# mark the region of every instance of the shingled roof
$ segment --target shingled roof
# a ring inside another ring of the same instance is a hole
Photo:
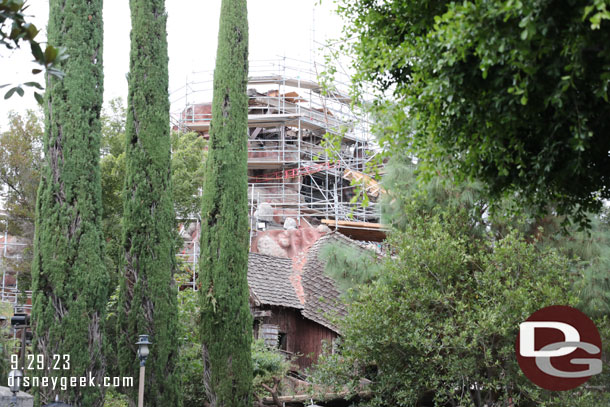
[[[333,318],[346,316],[346,308],[340,297],[341,295],[337,288],[333,279],[324,274],[325,262],[320,256],[320,252],[323,246],[332,242],[338,242],[358,248],[362,250],[367,250],[364,246],[337,232],[325,234],[311,246],[307,252],[292,259],[276,257],[257,253],[249,253],[248,281],[253,298],[264,305],[281,306],[299,309],[303,316],[338,333],[339,329],[333,322]]]
[[[248,270],[248,283],[251,291],[255,297],[261,304],[288,307],[299,309],[304,309],[296,294],[295,290],[290,281],[290,277],[292,273],[292,261],[286,258],[282,258],[251,252],[249,253]]]
[[[325,262],[320,256],[320,251],[324,245],[337,241],[348,244],[354,244],[360,248],[352,240],[337,232],[333,232],[322,237],[315,242],[308,251],[305,264],[302,271],[302,283],[306,298],[305,306],[302,312],[303,316],[316,322],[336,332],[339,332],[338,327],[331,321],[337,317],[341,317],[345,316],[347,312],[344,304],[340,298],[340,293],[336,287],[334,282],[331,278],[324,274],[325,266]]]

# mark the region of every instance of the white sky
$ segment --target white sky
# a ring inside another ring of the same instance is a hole
[[[328,39],[337,38],[341,31],[342,23],[340,18],[333,13],[333,0],[325,0],[318,6],[319,0],[248,0],[249,19],[250,61],[285,57],[308,61],[313,58],[319,60],[317,48]],[[193,72],[213,70],[217,43],[220,0],[165,0],[168,14],[168,30],[170,93],[179,92]],[[104,98],[105,102],[115,97],[126,99],[127,91],[126,74],[129,68],[129,41],[130,25],[129,2],[124,0],[106,0],[104,7],[104,62],[105,84]],[[10,52],[0,47],[0,84],[9,83],[15,84],[35,80],[43,82],[42,74],[34,76],[29,73],[34,66],[28,45],[24,43],[24,49]],[[31,90],[22,98],[16,95],[7,100],[3,98],[7,88],[1,88],[0,93],[0,130],[6,127],[7,115],[10,110],[21,112],[37,106]],[[29,0],[31,20],[42,31],[36,39],[40,41],[46,38],[46,25],[48,17],[48,2],[44,0]],[[181,106],[172,106],[172,111],[176,111]]]

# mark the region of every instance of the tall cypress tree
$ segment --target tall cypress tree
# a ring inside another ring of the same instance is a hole
[[[248,103],[246,91],[248,70],[248,28],[246,0],[222,0],[219,36],[214,81],[214,88],[210,139],[202,206],[201,257],[200,269],[201,291],[202,335],[204,358],[204,382],[210,406],[230,406],[241,407],[251,405],[252,369],[250,347],[252,336],[252,321],[248,303],[247,264],[249,239],[247,211],[247,125]]]
[[[45,376],[92,376],[98,378],[104,377],[105,365],[102,355],[102,327],[107,299],[108,276],[104,267],[103,254],[101,191],[99,157],[101,125],[100,114],[103,100],[102,25],[102,0],[51,0],[48,30],[48,42],[66,47],[69,58],[58,66],[65,72],[64,80],[48,77],[45,105],[46,125],[44,141],[45,161],[38,192],[34,256],[32,265],[34,341],[35,353],[45,355],[45,369],[54,367],[54,357],[69,355],[69,369],[38,371]],[[70,387],[65,391],[50,386],[37,388],[37,403],[53,401],[56,395],[74,406],[102,406],[104,391],[102,387]]]
[[[154,344],[146,363],[146,405],[163,407],[180,406],[179,381],[175,369],[177,358],[177,293],[173,281],[175,265],[174,215],[171,187],[168,82],[168,57],[166,33],[166,14],[163,0],[130,0],[132,27],[126,137],[126,177],[124,193],[123,242],[124,260],[119,302],[118,330],[120,337],[118,344],[119,366],[122,376],[137,377],[139,367],[136,342],[139,334],[149,334]],[[135,400],[135,389],[126,389]]]

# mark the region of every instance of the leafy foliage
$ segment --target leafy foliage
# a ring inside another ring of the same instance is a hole
[[[181,406],[180,377],[177,370],[178,354],[177,290],[173,278],[176,269],[175,252],[175,214],[173,206],[171,175],[171,142],[169,125],[167,23],[164,0],[132,0],[130,4],[132,26],[128,101],[125,146],[125,181],[123,195],[122,256],[117,331],[119,338],[117,346],[119,367],[122,376],[137,377],[139,366],[136,343],[140,334],[149,334],[153,343],[146,365],[145,399],[148,407]],[[124,389],[133,404],[137,398],[136,389]]]
[[[13,339],[9,326],[0,327],[0,383],[6,384],[8,379],[8,375],[10,371],[10,360],[11,354],[15,354],[15,350],[20,344],[18,339]],[[7,303],[2,303],[0,306],[0,313],[9,320],[13,313]]]
[[[564,217],[557,214],[550,205],[542,216],[535,210],[522,207],[520,216],[516,216],[512,208],[515,204],[514,200],[503,199],[490,208],[487,202],[481,183],[465,181],[457,184],[450,178],[438,175],[428,180],[417,180],[417,166],[401,157],[393,157],[386,167],[383,184],[387,191],[382,202],[381,209],[383,222],[403,232],[412,226],[411,221],[414,216],[423,216],[438,215],[442,219],[449,213],[460,211],[467,215],[452,219],[454,223],[459,220],[463,223],[464,232],[474,237],[481,237],[491,232],[496,238],[502,238],[512,229],[518,230],[540,249],[554,248],[571,259],[569,272],[574,276],[574,290],[580,295],[580,307],[590,316],[601,316],[610,313],[610,282],[607,277],[610,254],[608,247],[610,240],[607,209],[598,214],[590,214],[590,228],[584,232],[573,225],[566,227],[564,223]]]
[[[371,251],[364,251],[361,249],[337,242],[323,246],[320,253],[321,258],[325,261],[325,268],[324,272],[330,276],[338,285],[347,300],[354,293],[350,292],[354,290],[360,285],[368,283],[378,276],[380,269],[379,263],[376,254]]]
[[[126,110],[123,99],[119,97],[116,97],[108,102],[102,113],[102,130],[101,153],[102,157],[109,155],[117,157],[125,151],[125,137],[126,115]]]
[[[569,260],[551,249],[541,251],[514,231],[497,241],[470,238],[459,223],[451,223],[435,215],[427,218],[415,218],[407,231],[395,234],[389,241],[395,255],[387,259],[379,278],[371,284],[361,287],[357,301],[352,302],[342,329],[344,336],[341,355],[326,356],[327,365],[321,367],[321,377],[335,377],[338,386],[349,382],[355,387],[358,377],[365,376],[373,380],[374,399],[368,405],[413,405],[419,400],[434,399],[437,404],[484,406],[511,400],[520,406],[541,405],[562,405],[573,396],[551,394],[540,390],[521,374],[514,357],[514,344],[519,323],[540,307],[558,303],[575,305],[578,301],[569,281]],[[587,400],[592,402],[593,392]]]
[[[111,286],[118,284],[118,268],[122,250],[121,241],[121,225],[123,214],[123,190],[125,178],[125,137],[126,111],[122,99],[116,98],[109,102],[102,115],[102,145],[101,149],[102,193],[104,212],[104,234],[106,241],[106,250],[108,270],[116,272],[110,274],[117,283]],[[206,150],[207,141],[195,133],[171,132],[171,139],[171,171],[174,208],[179,218],[187,218],[197,212],[200,205],[200,190],[203,184],[204,177]]]
[[[26,21],[26,16],[25,11],[28,7],[24,0],[0,0],[0,44],[9,50],[20,47],[20,42],[23,41],[30,43],[31,52],[35,62],[45,68],[47,73],[51,76],[58,78],[63,78],[64,72],[58,68],[59,63],[68,57],[63,47],[57,48],[51,45],[47,45],[43,53],[40,43],[35,40],[39,32],[38,28],[32,23]],[[31,87],[43,91],[43,87],[37,82],[30,81],[13,87],[8,90],[3,98],[7,99],[11,97],[16,93],[20,96],[24,96],[24,87]],[[42,104],[43,97],[41,93],[35,92],[34,96],[38,102]],[[43,71],[40,69],[33,69],[32,73],[36,75]],[[2,84],[0,88],[8,86],[10,84]]]
[[[576,259],[572,265],[572,271],[579,276],[575,281],[574,288],[579,295],[580,300],[579,307],[590,316],[602,317],[610,315],[610,279],[607,274],[610,267],[610,228],[608,216],[608,209],[605,208],[600,215],[591,216],[591,222],[590,229],[586,231],[578,231],[572,228],[567,235],[560,225],[560,220],[552,217],[547,217],[541,222],[545,228],[538,238],[538,245],[557,248]]]
[[[117,351],[117,345],[119,341],[117,328],[118,322],[118,314],[120,310],[119,303],[119,284],[117,280],[116,284],[112,285],[114,289],[112,290],[106,305],[105,325],[104,336],[105,334],[104,349],[104,355],[107,366],[107,375],[110,377],[115,376],[120,376],[121,373],[119,367]]]
[[[397,156],[391,158],[385,168],[385,174],[382,182],[386,192],[381,201],[381,216],[383,222],[397,230],[404,231],[412,226],[412,217],[437,215],[441,217],[461,211],[465,216],[459,218],[465,222],[464,229],[472,236],[481,236],[487,227],[491,227],[491,219],[483,219],[488,207],[483,197],[482,188],[479,183],[471,182],[456,183],[454,179],[438,175],[429,179],[422,180],[417,177],[418,167],[406,157]],[[410,212],[407,208],[411,208]]]
[[[178,292],[178,303],[179,339],[180,343],[178,369],[181,375],[181,391],[183,394],[183,407],[198,407],[204,405],[206,398],[205,389],[203,385],[204,366],[203,365],[202,350],[199,330],[192,328],[199,326],[199,293],[189,288],[187,288]],[[192,278],[190,273],[177,274],[177,281],[179,285],[188,284]]]
[[[43,164],[43,119],[36,111],[28,111],[24,114],[8,112],[8,128],[0,134],[0,184],[3,188],[2,196],[9,223],[8,233],[17,236],[25,243],[31,245],[33,239],[36,195],[40,180],[40,171]],[[103,227],[106,244],[106,263],[111,275],[111,287],[118,285],[117,271],[120,245],[120,230],[123,206],[121,194],[125,175],[124,156],[124,145],[125,109],[121,100],[117,98],[110,101],[101,118],[102,126],[101,144],[102,148],[102,157],[100,162],[102,181]],[[21,258],[8,260],[9,267],[19,275],[19,287],[30,290],[32,246],[28,246],[22,254]],[[184,154],[185,159],[191,159],[201,152],[189,151]],[[183,192],[195,196],[197,188]],[[204,168],[201,163],[198,168]]]
[[[122,253],[121,235],[123,211],[123,190],[125,179],[125,133],[126,111],[122,99],[117,98],[110,101],[103,110],[101,119],[102,123],[101,156],[100,162],[101,172],[103,215],[103,231],[106,244],[106,264],[111,280],[111,287],[117,287],[121,273],[119,269],[120,260]],[[115,326],[107,325],[109,337],[116,338]],[[113,350],[112,354],[117,355]]]
[[[178,217],[185,219],[191,218],[200,212],[201,201],[201,196],[200,192],[204,183],[205,163],[207,152],[207,143],[205,139],[196,133],[184,133],[174,132],[172,135],[172,176],[174,192],[174,204],[176,211]]]
[[[265,344],[263,339],[259,339],[252,342],[251,352],[252,356],[253,376],[253,390],[256,400],[269,396],[269,391],[264,387],[272,388],[277,380],[281,380],[287,374],[291,367],[291,361],[276,350],[268,348]],[[278,387],[278,391],[281,391],[281,387]]]
[[[216,62],[209,149],[206,166],[201,215],[202,222],[200,251],[201,313],[201,337],[203,345],[204,381],[208,402],[212,405],[227,407],[240,407],[252,404],[252,362],[251,358],[252,318],[249,307],[249,292],[247,278],[249,239],[247,188],[247,127],[248,101],[246,90],[248,71],[248,35],[247,4],[246,0],[222,0]]]
[[[355,393],[361,389],[360,377],[371,378],[374,398],[367,405],[414,405],[416,401],[439,405],[499,405],[510,398],[518,405],[581,406],[604,404],[610,396],[608,392],[581,389],[559,397],[541,391],[522,376],[514,358],[514,342],[519,323],[535,310],[547,305],[561,303],[577,305],[596,317],[596,324],[604,337],[610,327],[603,311],[607,305],[607,290],[598,282],[606,277],[608,256],[604,254],[604,244],[608,237],[605,216],[595,217],[589,234],[570,229],[571,235],[565,235],[559,216],[516,218],[507,212],[488,213],[480,184],[466,182],[458,185],[437,175],[428,182],[417,182],[415,165],[405,158],[394,157],[387,167],[383,184],[388,192],[382,204],[383,219],[395,228],[387,250],[391,254],[372,279],[354,290],[348,316],[342,325],[343,341],[337,345],[339,352],[326,352],[313,372],[315,384],[333,386],[337,392],[349,388]],[[337,262],[339,272],[349,276],[353,267],[346,262]],[[604,376],[594,378],[593,386],[608,379]],[[484,385],[477,392],[475,383]],[[511,203],[502,201],[500,208]]]
[[[43,136],[43,131],[41,119],[38,113],[30,110],[23,115],[12,112],[8,114],[9,125],[7,130],[0,134],[0,183],[6,187],[6,191],[2,195],[5,209],[10,213],[9,233],[32,238],[35,209],[36,191],[38,187],[42,162]]]
[[[26,245],[18,258],[4,258],[4,266],[12,270],[18,279],[20,289],[27,290],[31,289],[31,270],[32,250],[31,246],[34,236],[35,209],[36,195],[40,180],[40,174],[42,163],[43,137],[42,120],[39,114],[33,111],[29,111],[22,115],[12,112],[8,114],[9,122],[8,129],[0,134],[0,191],[5,190],[2,194],[3,205],[7,215],[8,233],[14,236],[18,236],[21,243]],[[4,219],[1,224],[3,233],[5,224]]]
[[[105,402],[103,407],[129,407],[128,400],[126,396],[119,393],[111,387],[106,394]]]
[[[581,223],[586,223],[586,211],[600,211],[603,199],[609,199],[610,141],[608,88],[610,84],[610,50],[602,45],[610,42],[610,25],[607,0],[557,2],[552,0],[534,0],[481,2],[409,1],[341,0],[339,10],[346,20],[344,52],[355,56],[355,86],[362,91],[370,80],[379,92],[390,96],[377,99],[373,108],[379,116],[387,116],[379,133],[388,152],[409,152],[417,157],[425,174],[432,175],[440,166],[445,173],[453,173],[463,178],[481,179],[488,196],[498,199],[507,194],[514,196],[523,204],[537,207],[544,213],[547,203],[555,203],[558,213],[574,215]]]
[[[104,377],[105,370],[102,337],[109,281],[104,262],[102,231],[102,209],[99,155],[101,127],[100,116],[103,97],[102,1],[52,0],[50,4],[48,34],[49,42],[65,47],[72,57],[60,63],[59,67],[67,72],[64,80],[48,77],[45,107],[44,163],[42,167],[36,207],[36,228],[32,269],[33,288],[32,313],[35,353],[45,355],[45,366],[50,366],[52,355],[70,354],[71,369],[67,371],[51,370],[37,373],[49,376],[85,376]],[[38,387],[36,403],[47,403],[59,396],[69,404],[99,407],[103,405],[105,390],[101,387],[71,387],[66,391],[49,387]]]

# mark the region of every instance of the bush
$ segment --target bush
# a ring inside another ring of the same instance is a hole
[[[199,407],[203,405],[206,400],[203,379],[204,370],[201,344],[198,326],[199,326],[199,320],[198,293],[189,288],[178,292],[178,304],[179,338],[181,345],[179,349],[179,360],[177,370],[181,375],[181,390],[183,394],[183,407]],[[186,285],[193,277],[188,273],[177,275],[177,286]],[[180,264],[181,269],[186,270],[186,264]]]
[[[9,339],[9,332],[8,328],[0,328],[0,380],[1,386],[5,386],[7,382],[8,378],[8,374],[10,371],[10,365],[11,343],[12,339]]]
[[[104,407],[129,407],[128,400],[127,396],[119,393],[114,389],[109,389],[106,393]]]
[[[268,392],[263,386],[263,384],[269,387],[273,387],[274,383],[274,378],[280,379],[286,375],[290,368],[290,360],[287,360],[282,354],[267,347],[262,339],[260,339],[252,342],[252,352],[253,373],[254,377],[253,382],[254,393],[259,397],[268,396]]]
[[[203,359],[201,351],[201,345],[194,343],[186,343],[181,346],[180,351],[180,360],[178,366],[178,370],[181,374],[181,390],[183,394],[183,407],[198,407],[203,406],[205,401],[207,400],[203,381],[204,368],[203,370]]]
[[[420,218],[413,220],[410,228],[391,237],[389,243],[393,254],[385,263],[379,278],[371,284],[360,287],[358,298],[349,305],[349,313],[342,326],[343,338],[341,355],[325,355],[318,366],[313,381],[339,386],[349,385],[355,391],[359,377],[369,377],[372,381],[373,399],[365,403],[371,406],[412,406],[424,399],[435,405],[503,405],[511,400],[518,406],[557,405],[578,400],[596,406],[601,396],[582,390],[554,395],[535,386],[521,373],[513,353],[519,324],[537,309],[554,304],[576,305],[577,298],[571,287],[568,259],[551,249],[539,249],[514,231],[499,239],[470,237],[459,224],[460,214],[454,216]]]

